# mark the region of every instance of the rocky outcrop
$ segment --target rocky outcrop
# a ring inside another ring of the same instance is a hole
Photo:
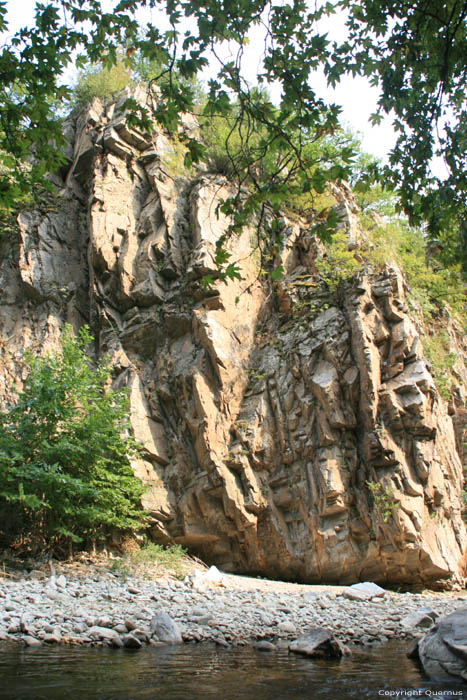
[[[225,178],[203,172],[185,173],[179,151],[165,134],[157,131],[151,138],[127,126],[119,104],[105,106],[96,101],[67,126],[71,145],[59,195],[38,209],[20,214],[18,238],[1,241],[0,391],[5,401],[11,400],[11,386],[21,386],[24,350],[43,351],[58,345],[63,323],[89,324],[96,341],[96,355],[110,354],[116,385],[128,387],[133,431],[146,450],[133,469],[148,486],[143,502],[153,515],[152,535],[156,540],[179,542],[223,569],[317,582],[428,582],[462,576],[466,536],[461,514],[462,467],[456,447],[453,419],[459,413],[439,396],[423,351],[420,329],[408,313],[401,271],[389,264],[381,273],[363,272],[336,295],[316,276],[315,259],[319,247],[307,229],[282,217],[284,278],[275,290],[261,277],[252,229],[229,241],[231,256],[241,264],[243,279],[205,291],[201,277],[215,273],[215,243],[230,225],[217,206],[230,192]],[[358,240],[353,213],[348,215],[352,241]],[[184,128],[192,132],[197,127],[187,117]]]
[[[443,618],[438,624],[430,630],[418,644],[418,651],[419,657],[425,671],[431,678],[467,681],[467,608],[463,608]]]

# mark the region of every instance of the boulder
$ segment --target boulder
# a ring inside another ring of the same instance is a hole
[[[170,617],[167,613],[161,612],[152,617],[150,624],[150,630],[151,636],[157,636],[159,641],[168,644],[177,644],[183,641],[179,627]]]
[[[67,583],[66,578],[63,574],[59,576],[58,576],[56,580],[56,586],[63,589],[66,588]]]
[[[298,632],[294,623],[286,620],[287,621],[280,622],[278,626],[278,629],[279,633],[284,634],[289,634],[294,635]]]
[[[277,651],[278,649],[277,645],[273,644],[272,642],[265,640],[257,640],[259,641],[255,642],[253,646],[255,650],[266,652],[273,651]]]
[[[115,630],[108,628],[95,625],[88,629],[87,634],[90,638],[95,639],[106,641],[110,641],[119,636]]]
[[[311,628],[289,645],[289,651],[309,657],[328,658],[338,658],[343,656],[346,650],[343,646],[334,636],[333,632],[329,629],[317,628]]]
[[[192,576],[188,580],[191,578],[191,583],[194,589],[199,591],[203,591],[213,586],[220,586],[224,585],[223,576],[216,566],[211,566],[208,570],[204,571],[195,570]]]
[[[37,647],[42,646],[42,641],[35,638],[29,635],[22,636],[22,640],[26,646],[31,647]]]
[[[428,608],[423,608],[412,612],[405,616],[401,621],[401,625],[405,630],[424,629],[428,629],[434,626],[437,617],[437,613]]]
[[[387,594],[385,590],[373,582],[362,582],[347,587],[343,590],[342,595],[351,600],[364,601],[379,597],[383,597]]]
[[[429,631],[418,644],[419,657],[425,672],[433,679],[467,680],[467,606],[441,619],[438,624]]]
[[[122,641],[123,645],[124,648],[135,649],[140,649],[142,645],[142,641],[132,634],[127,634],[122,637]]]

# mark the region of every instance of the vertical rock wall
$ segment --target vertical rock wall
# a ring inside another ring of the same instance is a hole
[[[199,280],[214,270],[215,242],[229,225],[216,206],[229,192],[224,178],[203,173],[174,175],[180,167],[178,151],[161,132],[150,141],[127,126],[118,104],[106,108],[97,101],[68,126],[71,145],[60,194],[37,210],[20,214],[18,235],[0,238],[0,391],[4,401],[11,400],[10,385],[21,386],[23,352],[57,347],[63,323],[89,324],[96,339],[95,353],[111,355],[116,384],[129,387],[133,431],[146,450],[133,469],[148,486],[143,502],[153,515],[152,535],[160,541],[176,540],[224,569],[310,581],[349,582],[367,578],[381,582],[430,582],[462,575],[466,536],[461,514],[462,471],[449,406],[438,394],[424,356],[419,331],[406,306],[402,274],[390,265],[379,275],[364,273],[338,297],[329,294],[316,277],[314,265],[316,242],[296,224],[282,221],[286,238],[283,259],[286,275],[275,292],[262,280],[249,229],[230,242],[233,258],[240,261],[244,278],[205,292]],[[187,118],[184,127],[192,133],[197,126]]]

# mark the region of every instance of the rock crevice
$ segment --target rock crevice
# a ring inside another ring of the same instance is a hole
[[[229,191],[224,178],[206,173],[175,175],[177,154],[167,135],[157,132],[150,138],[126,126],[120,104],[105,107],[96,100],[69,128],[71,143],[68,170],[62,168],[63,186],[52,207],[20,214],[17,246],[1,252],[0,392],[5,402],[11,400],[10,384],[21,387],[23,351],[58,347],[62,325],[88,323],[96,340],[96,354],[111,356],[116,382],[129,388],[133,431],[144,447],[144,456],[134,465],[135,473],[149,486],[143,503],[153,514],[152,536],[159,541],[177,541],[226,570],[248,572],[279,578],[348,583],[360,580],[401,583],[425,582],[462,577],[466,536],[461,514],[462,471],[453,424],[458,414],[439,396],[424,354],[421,333],[406,307],[403,276],[395,266],[378,273],[361,273],[358,282],[349,283],[340,301],[319,283],[314,263],[318,243],[296,223],[284,221],[284,277],[274,295],[262,279],[248,228],[229,242],[232,259],[240,261],[243,278],[206,292],[200,281],[204,274],[215,274],[215,244],[230,223],[216,208]]]

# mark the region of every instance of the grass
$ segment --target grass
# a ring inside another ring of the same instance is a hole
[[[165,546],[153,543],[147,543],[140,547],[133,542],[123,555],[113,560],[112,567],[113,571],[123,576],[135,575],[150,579],[165,575],[172,576],[178,579],[183,579],[187,572],[193,569],[194,561],[180,545],[171,545]]]

